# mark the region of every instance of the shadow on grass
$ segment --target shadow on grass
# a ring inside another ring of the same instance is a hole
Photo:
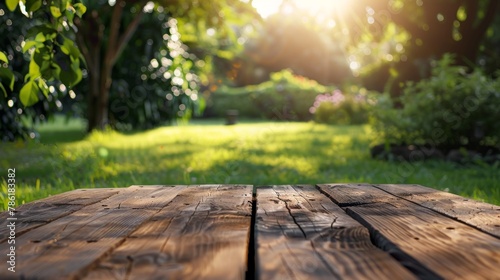
[[[40,131],[40,143],[44,144],[48,144],[67,143],[80,141],[84,139],[86,135],[85,131],[79,129],[57,130],[52,130],[48,129],[46,130]]]
[[[76,142],[84,139],[86,135],[86,123],[83,119],[75,118],[68,118],[63,115],[56,115],[48,121],[43,123],[35,124],[34,125],[35,130],[39,133],[39,139],[40,143],[45,144],[52,144],[65,143]]]

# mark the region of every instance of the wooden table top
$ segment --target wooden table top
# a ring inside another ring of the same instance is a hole
[[[249,185],[155,186],[133,186],[121,189],[78,189],[17,207],[14,217],[7,212],[0,213],[2,220],[10,223],[15,216],[15,244],[9,244],[11,228],[4,226],[0,228],[1,260],[0,279],[302,279],[500,279],[500,206],[490,205],[421,186],[413,185],[324,184],[315,186],[301,185],[268,186],[255,188]],[[8,255],[15,246],[15,272],[7,271]]]

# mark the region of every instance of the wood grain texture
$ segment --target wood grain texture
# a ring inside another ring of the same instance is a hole
[[[23,257],[18,257],[16,276],[20,278],[64,279],[78,276],[82,271],[91,266],[97,261],[123,242],[126,237],[141,224],[157,212],[154,208],[164,206],[172,199],[181,188],[137,187],[132,187],[122,190],[117,194],[92,205],[87,206],[77,211],[29,231],[16,239],[16,254]],[[12,276],[11,272],[0,270],[0,279]],[[6,262],[6,255],[1,255],[0,261]],[[156,197],[162,197],[162,203]],[[152,209],[146,208],[153,205]]]
[[[340,188],[335,185],[323,185],[319,186],[322,190],[335,200],[346,201],[346,197],[350,197],[345,211],[368,228],[369,228],[375,243],[380,247],[389,252],[419,277],[429,279],[496,279],[500,273],[500,267],[497,262],[500,258],[500,239],[480,231],[468,225],[450,218],[437,212],[400,198],[369,185],[357,184],[359,185],[344,185]],[[351,189],[354,195],[348,194]]]
[[[454,195],[415,185],[325,184],[317,186],[279,186],[258,188],[256,216],[252,216],[252,187],[247,185],[165,186],[133,186],[121,189],[96,189],[76,190],[23,205],[18,208],[16,228],[16,274],[0,269],[0,279],[138,279],[245,279],[245,270],[254,270],[248,249],[255,241],[257,276],[261,279],[411,279],[500,279],[500,239],[498,232],[500,207],[471,200]],[[8,228],[0,228],[1,247],[7,248],[5,240]],[[256,220],[254,236],[250,234],[252,217]],[[0,262],[7,263],[7,254],[1,254]],[[8,217],[5,211],[0,216],[4,220]]]
[[[36,201],[16,207],[15,215],[16,221],[16,235],[19,236],[32,229],[50,222],[61,217],[68,215],[88,205],[94,204],[100,201],[110,197],[118,193],[120,189],[78,189]],[[0,244],[5,242],[9,233],[7,227],[0,227]],[[4,221],[9,217],[8,212],[1,212],[0,219]]]
[[[260,279],[388,279],[392,278],[413,279],[413,275],[387,254],[372,245],[368,231],[325,196],[312,186],[275,186],[264,188],[257,188],[257,201],[256,234],[258,274]]]
[[[320,184],[317,185],[321,192],[325,194],[333,201],[337,204],[342,207],[352,206],[375,203],[380,202],[388,202],[393,201],[399,199],[393,195],[389,195],[385,192],[376,188],[374,188],[369,184]]]
[[[413,202],[427,208],[431,209],[484,231],[500,238],[500,206],[493,205],[466,198],[453,194],[417,185],[398,185],[388,184],[386,185],[374,185],[375,187],[399,197]]]
[[[171,202],[138,228],[115,250],[94,268],[87,272],[86,279],[137,279],[146,277],[148,279],[244,279],[247,261],[247,253],[251,216],[252,186],[246,186],[223,185],[219,186],[193,186],[183,189]]]

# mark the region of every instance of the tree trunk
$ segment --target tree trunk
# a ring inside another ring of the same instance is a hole
[[[90,73],[89,82],[89,90],[87,104],[87,117],[88,121],[87,132],[91,132],[93,130],[104,130],[108,122],[108,110],[109,92],[111,81],[111,71],[105,74],[100,68],[99,71],[95,71],[92,73]]]
[[[87,114],[86,116],[88,121],[87,132],[94,130],[104,130],[108,124],[108,110],[110,89],[112,81],[112,70],[115,63],[133,34],[137,29],[143,15],[143,8],[146,3],[143,3],[141,7],[136,13],[132,21],[131,20],[121,33],[122,20],[122,16],[126,2],[125,0],[117,0],[112,9],[111,21],[107,26],[100,20],[99,11],[94,10],[86,14],[84,21],[76,20],[75,22],[79,30],[76,35],[77,43],[86,61],[88,74],[89,91],[87,97]],[[103,43],[104,31],[108,31],[107,38],[107,44]]]
[[[98,95],[98,86],[96,90],[95,84],[98,83],[98,79],[90,77],[89,78],[89,92],[87,96],[87,110],[86,115],[88,123],[87,124],[87,132],[91,132],[93,129],[97,127],[97,115],[96,113],[97,109],[96,103]]]

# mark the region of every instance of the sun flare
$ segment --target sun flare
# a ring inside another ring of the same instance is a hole
[[[352,0],[291,0],[290,2],[295,5],[297,9],[302,10],[312,15],[317,15],[326,12],[332,12],[341,13],[345,11],[349,6]],[[280,6],[285,1],[281,0],[253,0],[252,4],[260,15],[265,18],[280,11]],[[287,12],[287,8],[286,7],[280,12]]]
[[[323,12],[332,12],[330,11],[340,12],[345,11],[351,1],[347,0],[296,0],[294,1],[299,9],[303,9],[313,13],[313,14],[317,14]]]

